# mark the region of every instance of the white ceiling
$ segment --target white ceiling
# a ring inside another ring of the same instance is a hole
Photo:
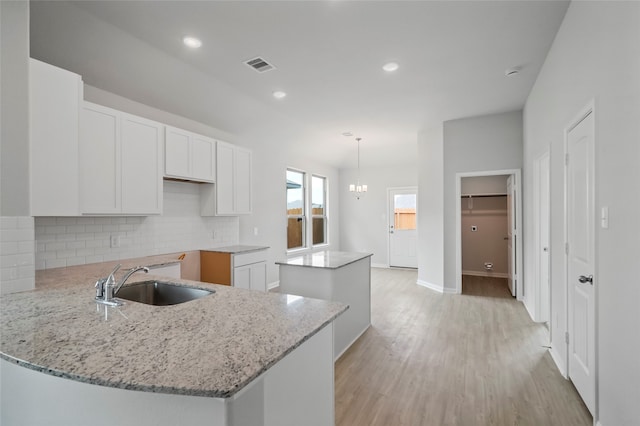
[[[362,166],[415,164],[417,132],[450,119],[521,109],[569,4],[563,1],[333,1],[147,1],[31,2],[31,55],[82,74],[86,83],[204,123],[233,134],[250,144],[264,142],[302,151],[321,161],[339,167],[355,166],[355,140],[340,135],[347,130],[362,138]],[[260,75],[242,63],[257,56],[264,58],[278,68]],[[180,40],[187,34],[199,37],[204,45],[197,51],[186,49]],[[381,65],[392,60],[400,63],[400,69],[392,74],[384,72]],[[503,71],[516,65],[523,68],[519,75],[507,78]],[[274,90],[285,90],[289,96],[279,101],[271,97]]]

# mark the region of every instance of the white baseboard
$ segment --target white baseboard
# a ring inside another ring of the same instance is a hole
[[[387,264],[375,263],[373,263],[372,262],[371,267],[376,268],[381,268],[388,269],[391,267]]]
[[[564,378],[568,378],[568,376],[566,370],[565,363],[563,362],[561,357],[555,350],[552,345],[552,347],[548,350],[553,360],[561,374]]]
[[[538,323],[541,321],[537,321],[535,316],[531,310],[530,309],[528,305],[525,301],[521,301],[525,307],[526,310],[532,320],[533,321]]]
[[[279,287],[279,280],[267,284],[267,290],[271,290],[275,288]]]
[[[462,274],[463,275],[477,276],[484,277],[509,278],[507,273],[494,272],[484,271],[478,271],[464,270],[463,269]]]
[[[347,345],[345,349],[341,352],[334,358],[334,362],[337,362],[340,357],[361,337],[371,326],[371,324],[369,324]]]
[[[418,279],[417,281],[417,285],[422,286],[434,291],[441,293],[445,293],[444,289],[442,286],[427,282],[427,281],[422,280]]]

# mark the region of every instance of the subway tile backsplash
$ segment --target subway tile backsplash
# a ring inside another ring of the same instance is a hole
[[[0,218],[0,294],[4,294],[33,289],[35,284],[34,261],[34,219],[31,217],[10,217],[4,216]]]
[[[131,217],[35,217],[35,270],[46,269],[160,254],[237,244],[239,239],[239,222],[237,217],[200,217],[200,207],[199,188],[197,184],[180,182],[164,181],[164,211],[162,216]]]

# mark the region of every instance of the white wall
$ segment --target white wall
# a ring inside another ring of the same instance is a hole
[[[466,177],[461,179],[461,194],[464,195],[487,194],[507,194],[507,180],[510,175],[498,175],[496,176],[484,176]]]
[[[419,207],[418,224],[418,283],[436,289],[443,289],[444,281],[444,227],[443,183],[444,171],[443,136],[443,127],[428,129],[418,134],[419,188],[418,203]]]
[[[524,112],[525,188],[533,188],[533,163],[550,145],[551,154],[551,236],[552,346],[562,364],[566,358],[566,346],[563,341],[566,324],[566,285],[564,275],[563,175],[564,129],[591,100],[595,101],[596,161],[596,224],[600,224],[598,212],[602,206],[608,206],[610,213],[609,229],[597,229],[596,241],[597,345],[598,370],[597,419],[602,426],[640,424],[640,369],[637,364],[640,359],[640,289],[637,278],[637,261],[640,257],[637,217],[640,210],[640,119],[640,2],[572,2],[526,104]],[[532,209],[533,193],[525,191],[525,211]],[[532,216],[525,216],[525,233],[529,235],[533,229]],[[534,240],[527,242],[525,253],[532,251]],[[531,268],[525,268],[525,274],[532,274]]]
[[[314,174],[326,177],[328,184],[328,244],[315,249],[327,249],[338,250],[340,246],[340,222],[339,176],[338,169],[314,162],[308,155],[291,150],[274,149],[274,145],[270,144],[268,138],[254,141],[248,141],[247,146],[253,150],[253,215],[240,216],[240,241],[244,244],[256,244],[269,246],[267,261],[267,283],[273,285],[279,280],[278,267],[275,262],[287,258],[286,168],[290,167],[306,172],[308,176]],[[298,255],[315,250],[308,247],[306,250],[298,251],[294,255]],[[259,235],[253,234],[256,227]]]
[[[29,194],[29,140],[28,117],[28,69],[29,47],[29,1],[0,1],[0,8],[0,166],[0,216],[26,216],[30,215]]]
[[[340,179],[339,194],[341,207],[340,212],[340,248],[345,251],[366,252],[373,253],[371,261],[373,265],[385,267],[389,266],[388,251],[389,228],[388,215],[389,208],[388,193],[388,188],[411,187],[417,187],[418,181],[418,171],[416,166],[407,166],[405,167],[381,168],[361,168],[360,177],[360,183],[368,185],[368,192],[358,200],[349,190],[349,183],[356,183],[357,177],[357,169],[340,169]],[[418,210],[418,218],[422,212]]]
[[[456,173],[512,169],[518,169],[522,167],[523,160],[522,127],[522,111],[514,111],[505,113],[448,121],[444,123],[444,281],[444,289],[451,291],[456,288],[456,205],[459,201],[456,197]]]

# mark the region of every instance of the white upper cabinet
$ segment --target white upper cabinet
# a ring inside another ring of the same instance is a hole
[[[80,104],[83,96],[83,85],[81,76],[34,59],[29,60],[29,91],[31,206],[31,216],[77,216],[79,212],[78,145],[79,119]]]
[[[80,120],[79,156],[80,172],[80,210],[82,214],[150,215],[162,213],[162,157],[163,126],[159,123],[99,105],[84,102]]]
[[[252,154],[250,150],[217,140],[216,147],[216,181],[215,185],[201,187],[201,215],[206,216],[218,215],[222,216],[227,215],[231,216],[251,213]]]
[[[204,182],[215,182],[215,140],[184,130],[166,126],[165,135],[165,160],[164,177],[173,178]]]

